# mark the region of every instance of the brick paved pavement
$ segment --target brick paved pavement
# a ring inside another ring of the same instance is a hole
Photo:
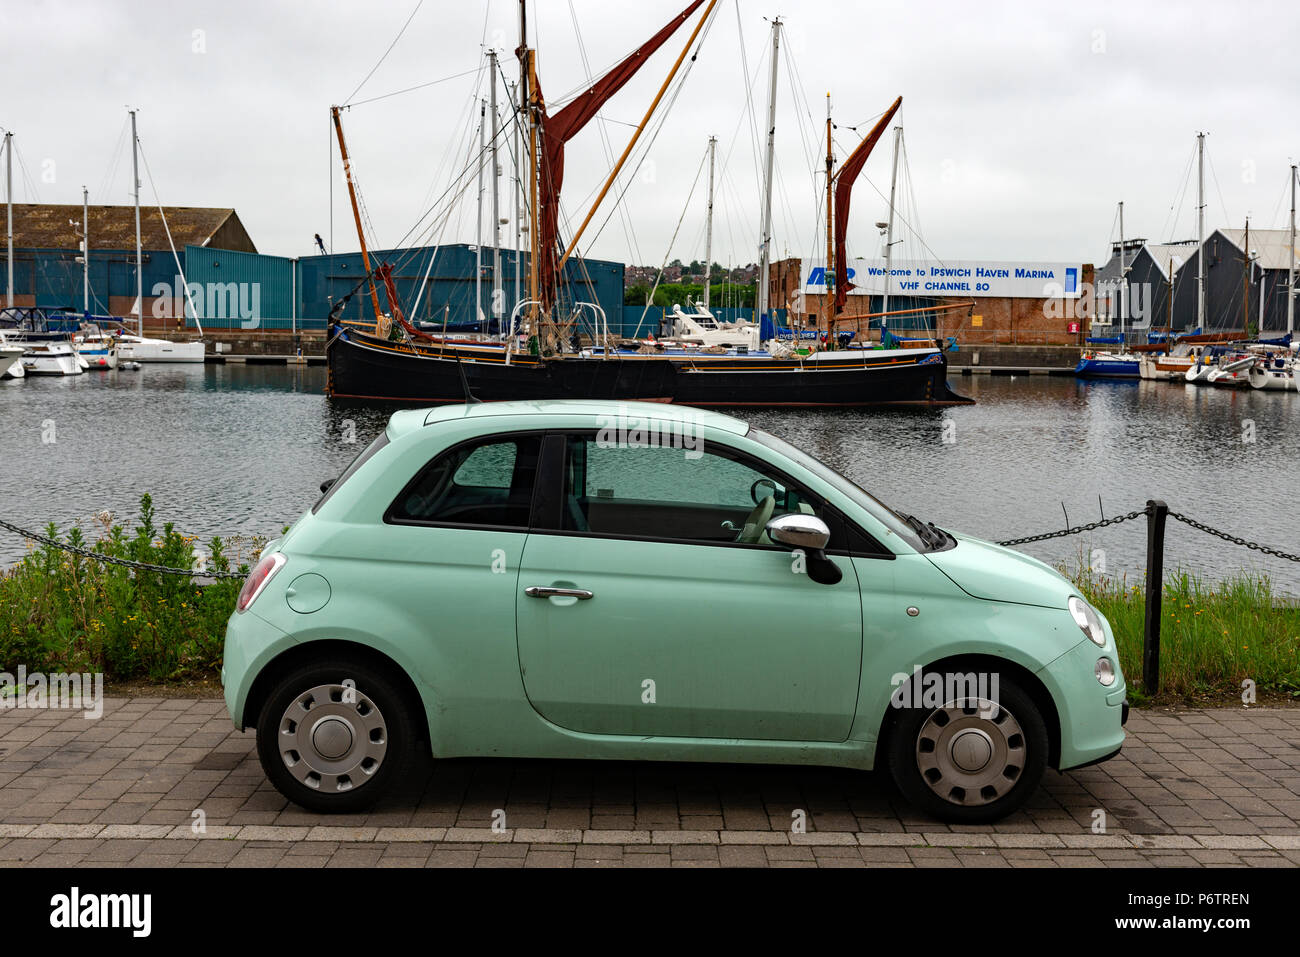
[[[921,816],[893,796],[882,776],[836,769],[759,766],[511,760],[420,761],[402,791],[365,815],[326,817],[290,805],[267,784],[256,757],[252,733],[235,733],[220,700],[107,699],[103,719],[91,721],[74,711],[0,709],[0,865],[521,867],[622,866],[1204,866],[1294,866],[1300,863],[1300,708],[1133,712],[1124,753],[1107,763],[1062,775],[1050,771],[1026,809],[992,827],[948,827]],[[207,833],[193,833],[194,811],[202,811]],[[1091,829],[1098,809],[1106,814],[1105,834]],[[806,820],[806,833],[791,833],[796,814]],[[504,830],[492,828],[496,811],[504,811]]]

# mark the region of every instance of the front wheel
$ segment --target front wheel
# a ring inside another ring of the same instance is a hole
[[[373,804],[403,777],[413,752],[414,728],[410,710],[397,686],[384,672],[362,663],[344,659],[298,668],[279,681],[266,698],[257,725],[258,756],[270,781],[286,798],[314,812],[331,813],[359,811]]]
[[[1037,787],[1045,770],[1049,745],[1046,724],[1031,697],[1012,682],[1001,678],[996,702],[981,697],[947,701],[940,706],[909,707],[902,709],[892,729],[888,745],[888,762],[891,775],[900,792],[914,805],[937,818],[952,823],[975,824],[993,822],[1017,810]]]

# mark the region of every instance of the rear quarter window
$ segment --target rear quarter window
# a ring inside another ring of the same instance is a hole
[[[311,509],[312,513],[316,514],[319,510],[344,484],[354,474],[375,454],[390,442],[386,430],[378,435],[370,444],[357,455],[338,478],[328,488]]]
[[[385,514],[385,521],[392,524],[405,524],[523,529],[530,524],[531,507],[542,436],[536,432],[485,437],[463,443],[439,454],[423,468],[395,499]]]

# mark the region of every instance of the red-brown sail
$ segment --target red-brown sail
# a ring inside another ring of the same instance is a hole
[[[549,309],[556,284],[558,225],[558,201],[564,175],[564,145],[597,114],[607,100],[632,78],[644,63],[689,17],[704,1],[695,0],[691,4],[644,44],[635,50],[553,116],[546,116],[540,85],[534,91],[541,109],[538,193],[539,234],[537,240],[540,293],[544,309]]]
[[[854,286],[847,280],[847,266],[845,241],[853,182],[864,166],[868,157],[901,104],[901,95],[842,165],[837,175],[835,190],[834,242],[835,246],[835,313],[842,311],[849,291]]]

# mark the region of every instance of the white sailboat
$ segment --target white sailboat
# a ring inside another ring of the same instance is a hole
[[[132,148],[135,218],[136,278],[137,294],[130,313],[136,320],[136,334],[123,333],[114,336],[120,361],[147,363],[200,363],[204,361],[205,347],[201,337],[197,342],[179,343],[167,339],[146,337],[143,330],[143,284],[140,215],[140,184],[138,162],[139,141],[136,131],[136,111],[130,109]],[[165,215],[162,221],[166,229]],[[158,211],[162,214],[161,204]],[[186,295],[188,300],[188,285]]]
[[[1300,364],[1294,352],[1289,356],[1264,356],[1248,369],[1248,380],[1251,387],[1259,390],[1282,391],[1291,391],[1300,388],[1297,384],[1296,372],[1300,368]]]
[[[122,361],[132,361],[144,363],[203,363],[205,359],[204,342],[180,343],[165,339],[148,337],[126,333],[114,337],[117,344],[118,357]]]
[[[78,334],[74,341],[74,347],[77,353],[87,364],[89,370],[101,370],[106,371],[116,369],[118,365],[118,355],[116,343],[110,340],[106,340],[90,335]]]
[[[1288,391],[1292,389],[1300,390],[1300,342],[1291,342],[1287,350],[1288,354],[1269,354],[1260,359],[1249,373],[1250,384],[1254,389]],[[1297,231],[1296,218],[1296,192],[1297,182],[1300,178],[1296,165],[1291,165],[1289,186],[1291,197],[1289,254],[1287,291],[1287,339],[1295,333],[1295,296]]]
[[[1218,365],[1209,370],[1202,381],[1208,384],[1224,387],[1240,387],[1249,385],[1249,371],[1256,361],[1256,357],[1252,355],[1243,356],[1239,355],[1222,357]]]

